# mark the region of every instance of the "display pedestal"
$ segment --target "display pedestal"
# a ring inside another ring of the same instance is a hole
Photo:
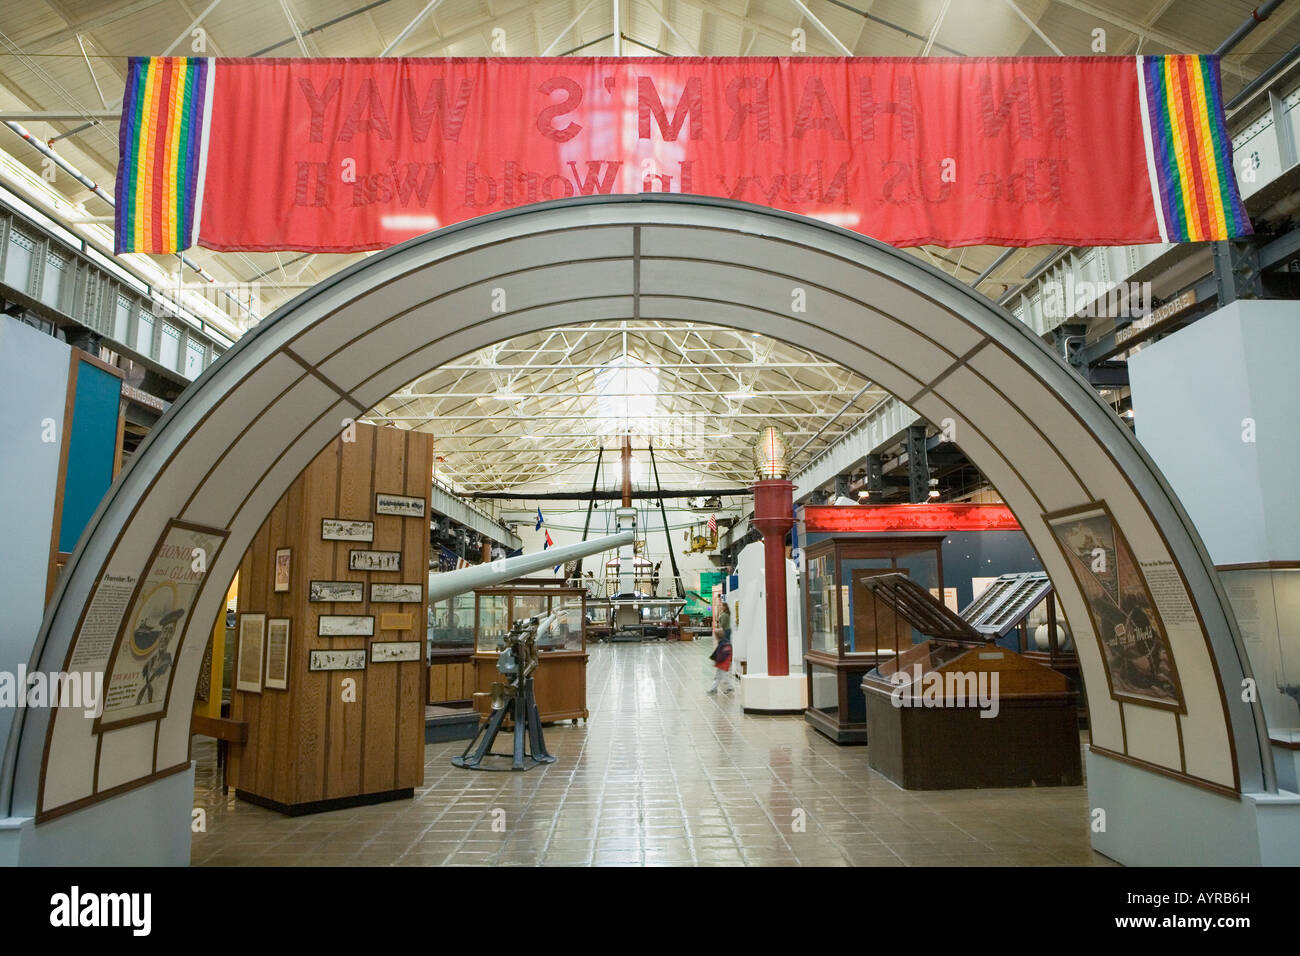
[[[743,711],[747,713],[792,714],[801,713],[807,705],[807,686],[803,675],[791,675],[777,676],[762,674],[747,674],[740,678],[739,698]]]

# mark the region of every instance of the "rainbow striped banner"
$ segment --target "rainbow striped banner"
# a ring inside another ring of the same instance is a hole
[[[119,136],[120,160],[116,188],[116,252],[175,253],[197,243],[207,149],[207,128],[210,117],[214,74],[213,59],[194,57],[158,58],[130,57],[125,87]]]
[[[1250,235],[1252,226],[1235,187],[1235,172],[1232,166],[1232,146],[1221,109],[1213,108],[1222,101],[1218,57],[1206,55],[1138,56],[1148,164],[1162,240],[1175,242],[1211,240]]]
[[[428,230],[538,199],[646,191],[638,150],[667,142],[678,171],[659,177],[664,190],[725,196],[841,223],[893,245],[1098,245],[1225,240],[1252,234],[1239,193],[1223,111],[1218,58],[1179,56],[1016,58],[564,58],[364,59],[130,58],[121,119],[115,245],[118,252],[175,253],[197,244],[213,250],[344,252],[384,248]],[[908,178],[931,164],[939,142],[961,169],[989,171],[944,183],[939,200]],[[774,91],[760,121],[730,103],[735,87],[761,74]],[[635,111],[627,98],[604,104],[581,92],[605,88],[612,81],[638,91]],[[563,68],[567,101],[537,99]],[[692,89],[674,104],[671,124],[659,91]],[[896,123],[887,148],[875,140],[877,124]],[[936,105],[951,103],[963,120],[956,124]],[[581,104],[581,122],[555,121]],[[621,136],[634,125],[641,131],[631,146]]]

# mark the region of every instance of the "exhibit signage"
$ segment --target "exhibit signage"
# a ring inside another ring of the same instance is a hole
[[[157,718],[166,711],[174,670],[199,590],[226,537],[226,532],[170,520],[156,546],[144,576],[135,584],[126,615],[122,618],[108,670],[100,727]],[[93,644],[102,620],[89,614],[79,636],[79,643]]]
[[[1098,639],[1112,699],[1187,713],[1170,642],[1169,628],[1200,630],[1195,613],[1172,561],[1138,562],[1103,502],[1085,508],[1044,516],[1086,599],[1088,611]]]
[[[1216,56],[996,58],[448,58],[430,59],[130,58],[124,95],[116,196],[116,251],[166,253],[196,244],[215,250],[350,252],[374,249],[494,211],[572,196],[664,192],[721,196],[817,217],[896,245],[1110,245],[1237,238],[1252,232],[1237,190]]]
[[[1183,292],[1168,302],[1158,307],[1145,316],[1127,326],[1116,331],[1115,336],[1115,346],[1125,345],[1140,337],[1145,338],[1147,334],[1155,331],[1165,323],[1179,316],[1197,303],[1196,289],[1192,288]]]

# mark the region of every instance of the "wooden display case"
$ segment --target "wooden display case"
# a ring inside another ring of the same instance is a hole
[[[475,590],[474,651],[472,657],[474,684],[475,706],[483,716],[490,713],[489,693],[493,682],[500,679],[497,663],[501,639],[509,632],[515,621],[530,617],[558,613],[561,617],[553,634],[538,639],[539,662],[533,683],[540,717],[543,723],[587,719],[586,690],[586,669],[588,658],[586,647],[586,591],[582,588],[507,586]]]
[[[880,603],[888,605],[928,637],[867,673],[862,682],[871,737],[869,765],[905,789],[996,788],[1030,786],[1073,786],[1082,784],[1081,748],[1075,716],[1077,697],[1062,674],[980,634],[966,621],[902,575],[880,576],[869,585]]]
[[[804,717],[813,728],[840,744],[867,743],[867,711],[861,685],[864,675],[883,661],[892,659],[923,637],[888,607],[878,603],[864,582],[881,574],[904,573],[924,588],[938,590],[942,582],[941,533],[917,535],[880,535],[829,538],[807,546],[803,589],[808,702]]]

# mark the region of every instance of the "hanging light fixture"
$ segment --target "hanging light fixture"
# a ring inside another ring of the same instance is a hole
[[[770,425],[760,428],[754,448],[754,459],[758,479],[785,479],[789,472],[789,449],[785,438],[775,426]]]

